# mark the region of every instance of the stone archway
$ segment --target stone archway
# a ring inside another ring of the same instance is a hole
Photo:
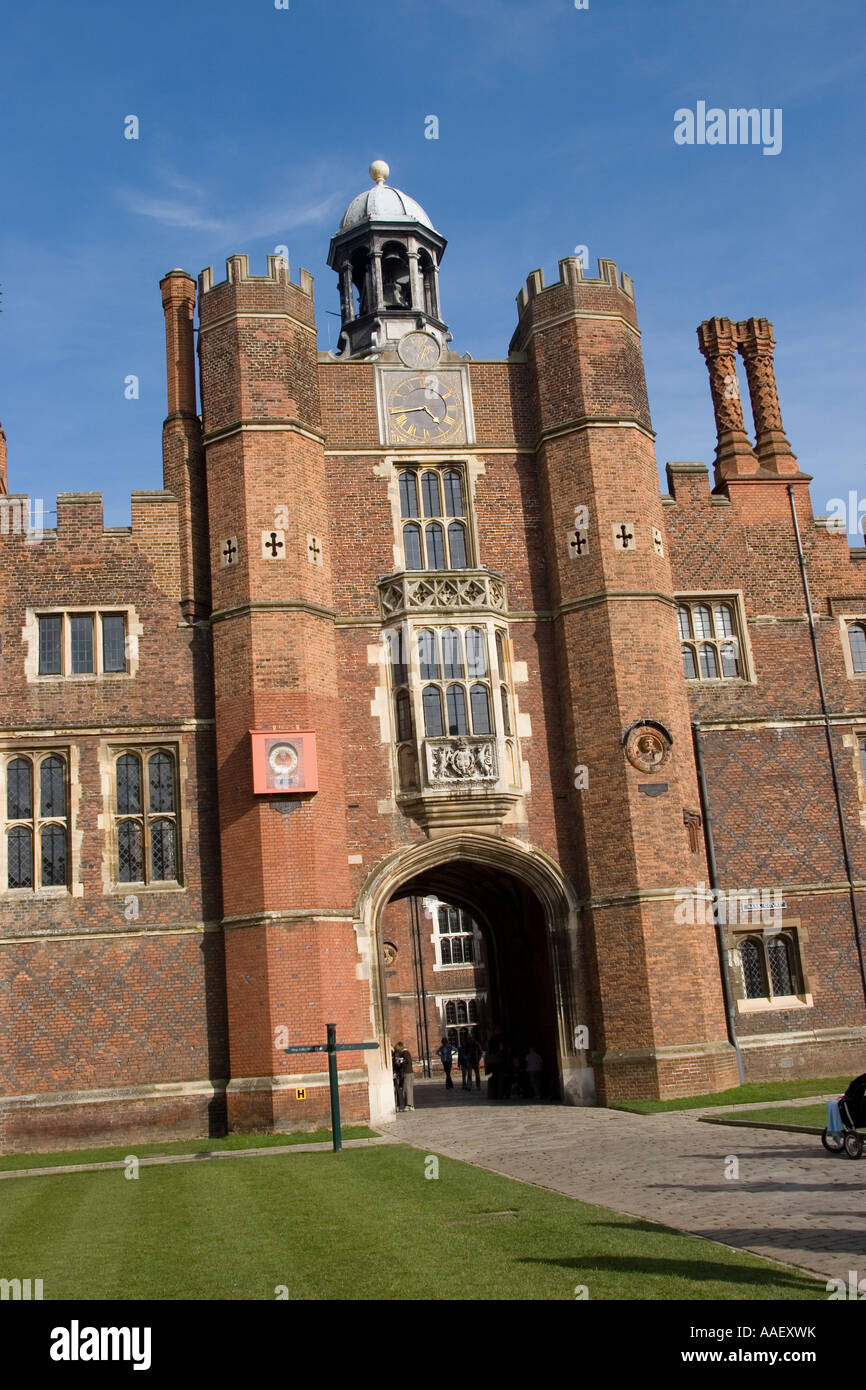
[[[516,1014],[522,1008],[536,1030],[543,1030],[556,1063],[560,1099],[569,1104],[592,1104],[595,1098],[594,1075],[579,1031],[590,1017],[576,894],[559,867],[546,853],[521,841],[506,839],[478,832],[463,832],[400,848],[379,863],[370,874],[357,900],[354,922],[363,969],[369,984],[372,1032],[381,1045],[378,1053],[366,1053],[369,1076],[371,1120],[380,1122],[393,1116],[393,1092],[389,1060],[388,1018],[381,948],[381,919],[385,906],[397,897],[429,893],[466,907],[491,928],[490,916],[481,899],[496,886],[500,908],[506,892],[513,907],[510,925],[500,926],[497,948],[502,965],[500,1005]],[[519,976],[523,993],[521,1000],[514,995]]]

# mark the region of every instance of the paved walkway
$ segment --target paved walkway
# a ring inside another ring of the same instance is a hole
[[[825,1153],[817,1137],[704,1124],[697,1117],[719,1111],[686,1111],[646,1116],[601,1109],[562,1107],[530,1102],[489,1103],[481,1091],[445,1093],[441,1081],[415,1083],[417,1110],[398,1115],[382,1132],[424,1150],[459,1159],[640,1218],[648,1219],[847,1282],[849,1269],[866,1279],[866,1157],[857,1162]],[[730,1155],[739,1160],[739,1178],[727,1181],[724,1172]]]

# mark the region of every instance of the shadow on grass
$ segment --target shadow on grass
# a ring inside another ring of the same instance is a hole
[[[566,1269],[582,1276],[584,1281],[595,1272],[640,1278],[655,1277],[668,1280],[685,1280],[697,1284],[734,1285],[754,1290],[772,1288],[774,1297],[783,1296],[786,1289],[800,1293],[810,1289],[812,1281],[807,1274],[726,1264],[711,1264],[698,1260],[681,1260],[659,1257],[620,1256],[587,1254],[581,1257],[524,1257],[515,1262],[527,1265],[550,1265]],[[820,1276],[814,1279],[815,1298],[823,1296],[824,1289]]]

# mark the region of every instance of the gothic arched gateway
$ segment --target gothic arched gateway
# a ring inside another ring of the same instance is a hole
[[[399,849],[380,863],[368,878],[357,901],[355,925],[362,958],[369,974],[372,1035],[382,1044],[378,1053],[367,1053],[372,1121],[381,1121],[393,1114],[393,1090],[390,1069],[390,1043],[383,962],[381,919],[388,904],[403,898],[432,896],[466,909],[481,927],[490,961],[491,1017],[517,1040],[537,1045],[555,1073],[559,1097],[570,1104],[592,1103],[596,1093],[587,1051],[575,1048],[575,1036],[588,1017],[576,895],[557,864],[544,853],[521,842],[470,830]]]

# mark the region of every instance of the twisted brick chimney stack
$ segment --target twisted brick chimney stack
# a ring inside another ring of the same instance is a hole
[[[717,430],[715,476],[716,486],[732,478],[757,477],[800,477],[799,466],[784,432],[778,398],[773,357],[775,343],[771,324],[765,319],[754,318],[737,322],[724,318],[713,318],[702,323],[697,329],[700,349],[707,362]],[[751,444],[746,433],[737,377],[736,358],[738,352],[742,355],[746,371],[756,435],[755,447]]]

